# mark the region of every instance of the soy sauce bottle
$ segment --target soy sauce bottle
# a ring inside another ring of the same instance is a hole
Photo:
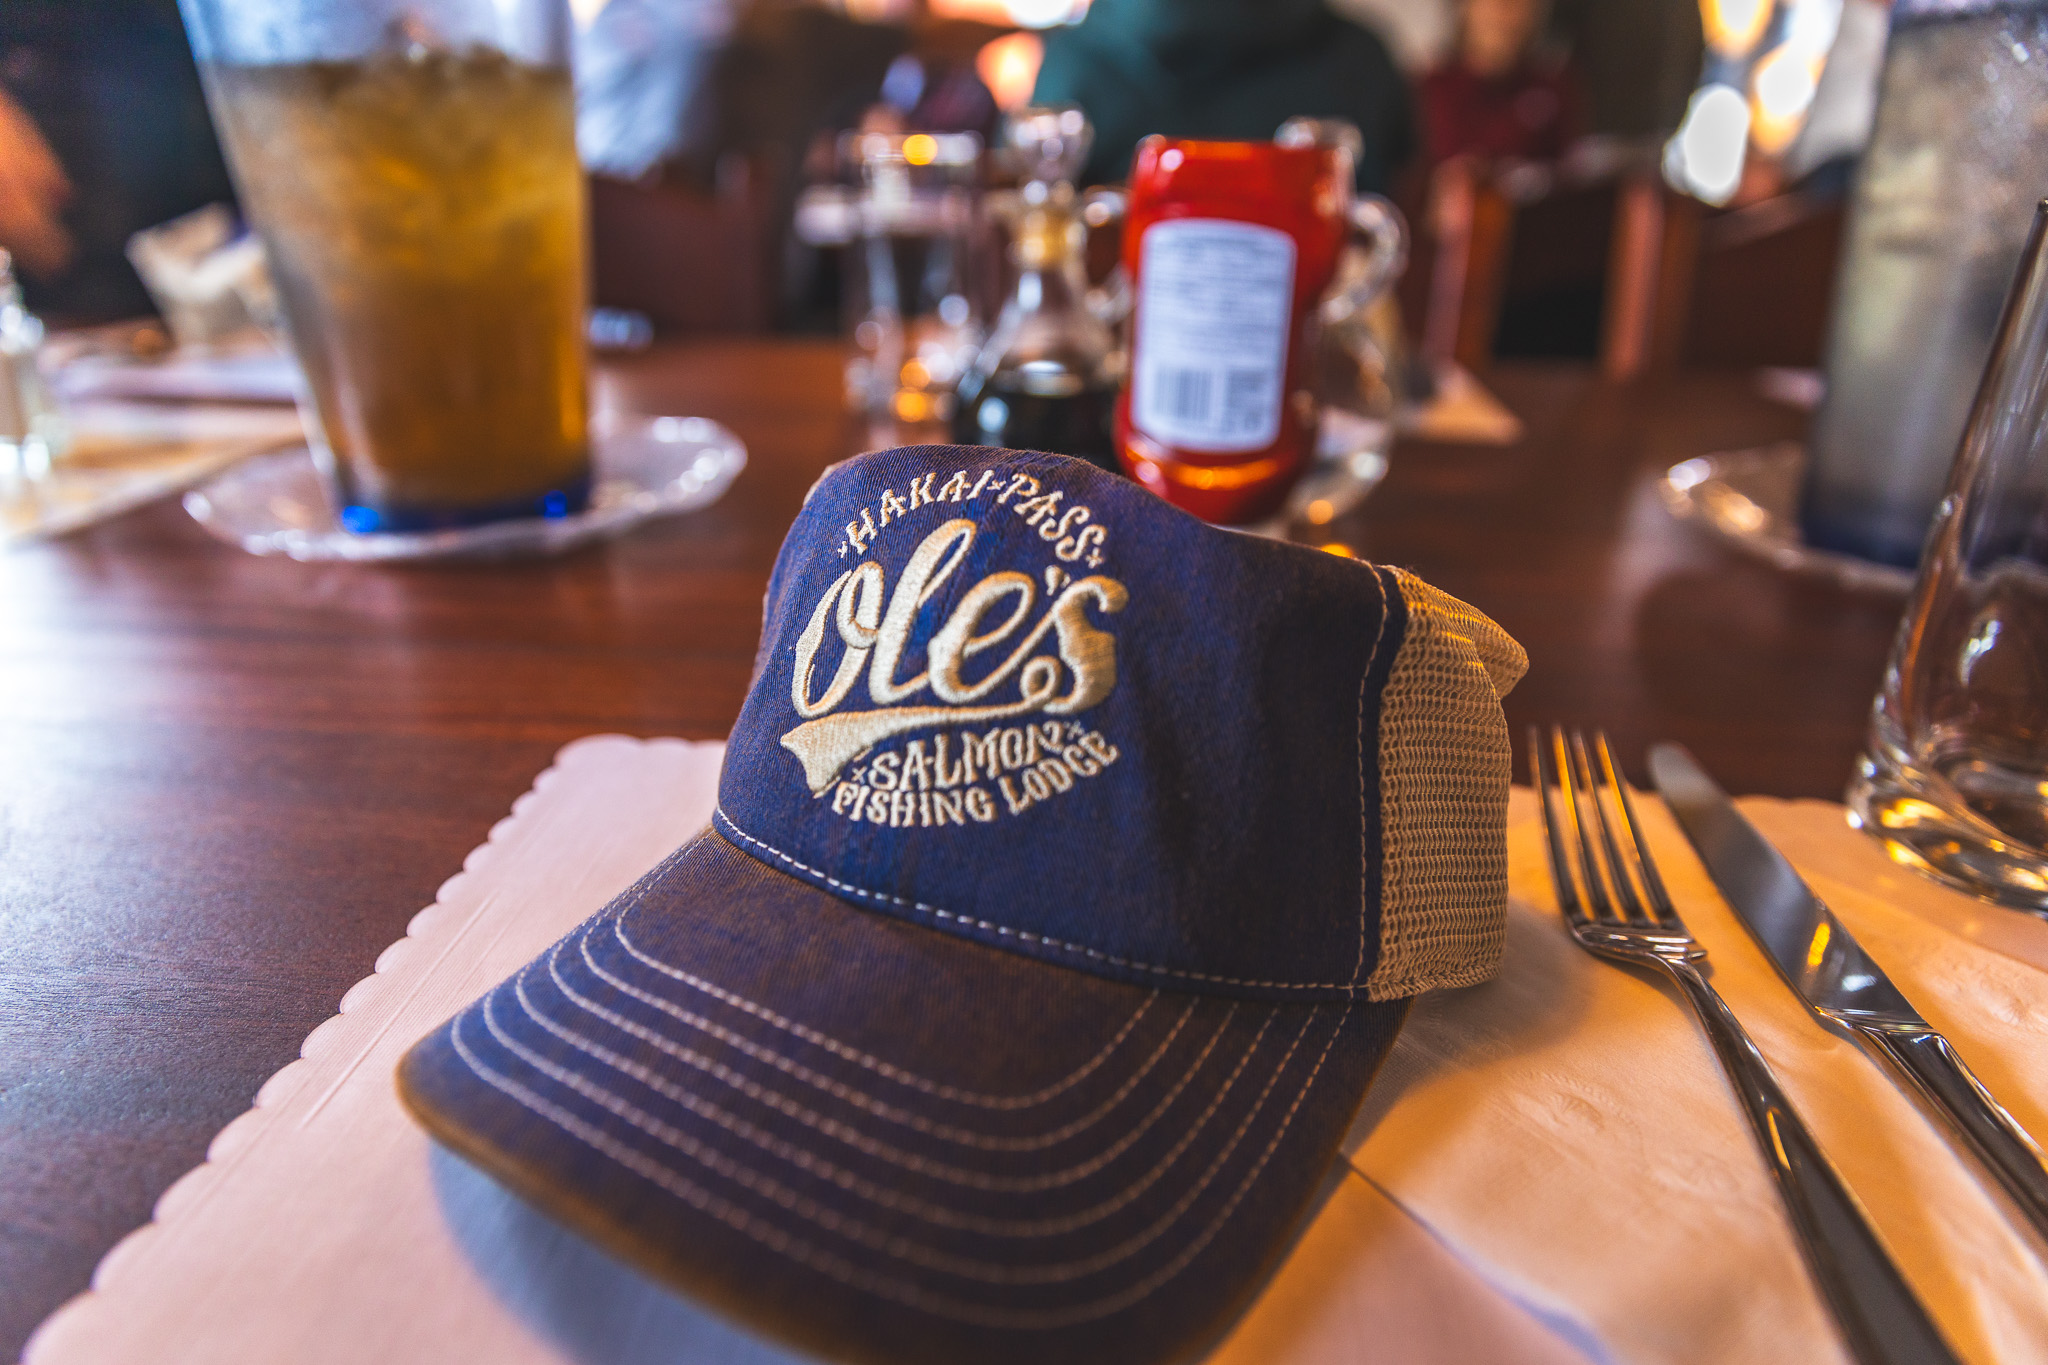
[[[1118,302],[1090,291],[1084,269],[1088,216],[1107,221],[1121,206],[1113,197],[1093,195],[1084,203],[1071,178],[1085,159],[1092,131],[1078,108],[1027,108],[1010,123],[1006,139],[1013,154],[1026,159],[1029,176],[1015,198],[990,204],[1010,224],[1016,283],[989,337],[958,386],[951,431],[957,443],[1046,451],[1079,457],[1117,473],[1113,416],[1121,378],[1121,357],[1113,330],[1100,313],[1113,311]]]

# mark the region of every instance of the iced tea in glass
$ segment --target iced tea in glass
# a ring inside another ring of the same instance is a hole
[[[562,0],[184,0],[186,18],[246,213],[266,246],[290,339],[309,380],[315,450],[326,458],[343,524],[355,531],[402,531],[581,510],[590,489],[584,338],[586,287],[584,212]]]

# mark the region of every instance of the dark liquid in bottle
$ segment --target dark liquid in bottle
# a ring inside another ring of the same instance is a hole
[[[952,434],[957,443],[1049,452],[1079,457],[1111,472],[1121,473],[1113,440],[1114,413],[1118,390],[1114,385],[1080,389],[1064,394],[1028,392],[999,375],[978,388],[970,388],[978,377],[971,374],[959,397],[952,422]]]

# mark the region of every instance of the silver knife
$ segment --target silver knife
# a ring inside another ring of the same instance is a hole
[[[1819,1017],[1847,1030],[1877,1052],[1916,1092],[1942,1112],[2001,1183],[2044,1238],[2048,1238],[2048,1167],[2041,1147],[1994,1098],[1941,1034],[1932,1028],[1810,889],[1784,856],[1757,831],[1683,747],[1660,743],[1649,750],[1649,765],[1658,790],[1706,866],[1715,884],[1790,986]]]

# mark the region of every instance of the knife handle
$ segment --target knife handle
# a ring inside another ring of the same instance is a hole
[[[2048,1239],[2048,1171],[2041,1148],[2019,1123],[2000,1105],[1940,1033],[1926,1027],[1859,1023],[1854,1026],[1858,1034],[1896,1068],[1932,1105],[1943,1111],[2043,1237]]]
[[[1708,1034],[1749,1119],[1755,1138],[1776,1183],[1811,1273],[1843,1333],[1852,1356],[1864,1365],[1955,1365],[1956,1358],[1892,1260],[1857,1201],[1845,1187],[1775,1081],[1768,1065],[1740,1022],[1693,962],[1666,958],[1661,963],[1683,989]]]

